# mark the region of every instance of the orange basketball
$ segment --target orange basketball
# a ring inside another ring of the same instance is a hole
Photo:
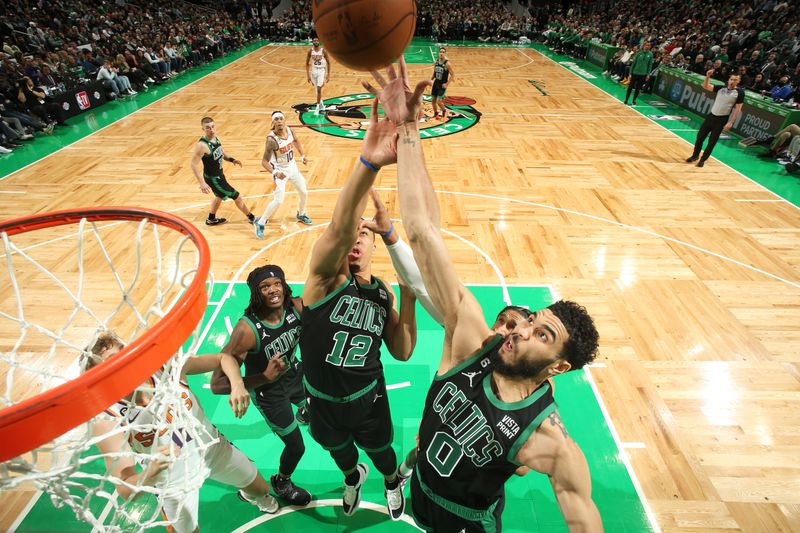
[[[417,12],[415,0],[312,0],[312,16],[318,36],[328,53],[344,66],[361,71],[367,71],[387,66],[402,54],[412,39],[415,29]]]

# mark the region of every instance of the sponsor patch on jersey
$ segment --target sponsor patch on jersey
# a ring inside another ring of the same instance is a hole
[[[296,317],[292,314],[288,314],[286,319],[289,324],[293,323],[296,319]]]
[[[388,299],[388,297],[387,293],[383,289],[379,289],[379,294],[380,298],[384,300]]]
[[[292,106],[298,116],[301,123],[313,131],[339,137],[355,139],[363,139],[369,124],[373,97],[370,93],[357,93],[324,100],[325,110],[318,111],[315,104],[296,104]],[[447,111],[445,118],[434,118],[430,95],[423,95],[423,116],[420,121],[420,138],[425,139],[447,136],[465,131],[479,122],[481,113],[468,103],[474,104],[474,100],[466,97],[448,96],[444,100]]]

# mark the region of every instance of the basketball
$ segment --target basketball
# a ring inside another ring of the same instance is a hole
[[[318,37],[328,53],[344,66],[359,71],[375,70],[387,66],[403,53],[413,37],[415,31],[417,11],[415,0],[312,0],[312,16]]]

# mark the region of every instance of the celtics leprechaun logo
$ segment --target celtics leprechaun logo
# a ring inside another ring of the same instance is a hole
[[[297,104],[292,107],[298,114],[301,123],[308,128],[326,134],[344,138],[363,139],[369,123],[373,96],[369,93],[361,93],[325,99],[325,110],[318,110],[316,104]],[[420,135],[422,139],[446,136],[463,131],[478,123],[481,113],[474,108],[475,100],[466,97],[450,96],[443,98],[448,114],[443,118],[434,119],[429,95],[423,95],[423,115],[420,121]]]

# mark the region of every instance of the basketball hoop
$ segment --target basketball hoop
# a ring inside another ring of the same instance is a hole
[[[104,207],[60,211],[16,219],[0,223],[0,233],[4,241],[11,236],[52,227],[78,223],[82,220],[89,222],[114,221],[148,221],[182,233],[192,240],[199,252],[199,262],[193,279],[180,299],[162,320],[128,345],[116,356],[104,362],[73,380],[0,411],[0,442],[4,442],[0,454],[0,462],[4,462],[45,443],[86,421],[130,392],[156,371],[185,341],[201,319],[207,303],[205,285],[210,265],[210,254],[206,240],[195,227],[174,215],[141,208]]]
[[[0,489],[9,489],[29,481],[48,493],[56,506],[68,505],[79,518],[105,530],[121,530],[153,527],[169,525],[154,508],[143,514],[140,502],[170,494],[174,497],[203,483],[186,475],[180,482],[156,487],[142,482],[130,485],[111,474],[96,461],[134,460],[142,469],[154,458],[135,450],[99,454],[96,445],[104,439],[129,433],[131,429],[160,432],[178,430],[197,439],[199,444],[169,464],[189,461],[192,453],[200,457],[212,442],[202,427],[182,405],[179,383],[182,365],[199,347],[198,325],[206,307],[211,253],[204,237],[192,224],[171,214],[143,208],[101,207],[59,211],[0,222],[4,269],[0,267],[0,443]],[[153,398],[138,421],[115,419],[113,430],[98,432],[97,420],[109,420],[103,412],[135,390],[146,390]],[[100,335],[112,332],[125,348],[84,372],[87,354]],[[121,483],[146,497],[120,501],[113,488]],[[107,511],[96,514],[90,509],[89,501],[103,500]]]

